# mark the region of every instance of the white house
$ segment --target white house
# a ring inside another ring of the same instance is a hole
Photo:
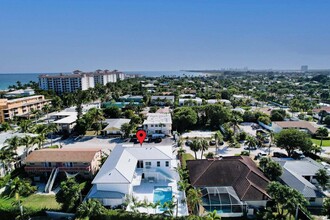
[[[147,114],[147,118],[144,122],[143,125],[143,129],[147,131],[148,135],[157,134],[161,134],[170,135],[172,130],[172,123],[171,114],[167,113],[149,113]]]
[[[112,119],[105,119],[105,121],[104,122],[108,124],[108,125],[102,130],[105,134],[120,135],[122,134],[121,130],[121,126],[126,123],[130,123],[131,120],[129,119],[118,118],[114,118]]]
[[[147,200],[150,202],[155,202],[159,200],[163,204],[164,202],[172,200],[173,195],[179,203],[179,215],[188,215],[186,204],[181,202],[185,197],[184,192],[178,191],[177,184],[179,176],[175,169],[179,161],[176,160],[172,152],[172,146],[134,147],[125,147],[121,145],[117,145],[112,152],[92,182],[93,186],[87,197],[97,199],[105,206],[117,206],[123,204],[127,196],[132,195],[140,201]],[[157,189],[166,190],[166,196],[159,198],[157,193]],[[140,208],[141,212],[161,212],[160,208],[156,210],[151,210]],[[126,209],[130,211],[130,205]]]
[[[151,96],[151,103],[155,105],[159,105],[163,106],[164,105],[168,102],[169,104],[173,104],[175,100],[175,96],[168,96],[164,95],[162,96]],[[169,101],[166,101],[167,100]]]
[[[202,105],[202,99],[198,97],[194,98],[180,98],[179,101],[179,106],[180,106],[189,105],[187,106],[198,105],[198,106]]]

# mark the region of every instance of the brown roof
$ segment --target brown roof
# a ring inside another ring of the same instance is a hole
[[[47,149],[43,149],[34,151],[26,157],[26,162],[91,162],[94,158],[96,153],[100,151],[100,149],[66,149],[68,148],[56,149],[51,148]]]
[[[234,156],[230,157],[224,157],[218,160],[193,160],[187,161],[187,167],[189,171],[189,176],[191,184],[195,187],[205,187],[228,186],[232,186],[241,200],[244,201],[249,201],[264,200],[270,197],[265,190],[269,182],[269,181],[257,167],[250,157],[244,156]]]
[[[304,121],[277,121],[272,123],[275,123],[282,128],[291,128],[302,129],[306,129],[310,131],[310,132],[314,134],[317,130],[317,128],[313,126],[310,122]]]
[[[313,109],[313,112],[318,113],[322,110],[325,110],[326,112],[330,112],[330,106],[324,106],[320,108]]]

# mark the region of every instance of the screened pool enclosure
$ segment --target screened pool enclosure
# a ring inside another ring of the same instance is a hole
[[[232,187],[206,187],[204,188],[200,188],[202,193],[202,204],[206,211],[211,212],[215,210],[220,214],[226,214],[222,216],[231,216],[233,215],[238,216],[243,214],[245,206],[243,202],[241,202],[235,191]]]

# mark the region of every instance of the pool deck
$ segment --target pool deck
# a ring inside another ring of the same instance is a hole
[[[172,196],[174,196],[178,201],[179,203],[177,216],[187,216],[188,214],[188,210],[187,205],[186,203],[182,203],[182,200],[185,200],[185,193],[181,191],[178,190],[177,185],[177,181],[179,181],[179,177],[180,176],[176,175],[176,180],[174,181],[168,181],[170,180],[164,181],[155,181],[152,183],[145,181],[141,182],[141,185],[133,187],[133,194],[139,201],[143,201],[147,200],[149,202],[154,202],[154,187],[157,186],[170,186],[172,189]],[[147,213],[151,214],[162,213],[158,208],[154,209],[150,207],[148,208],[147,208],[140,207],[136,209],[141,213]],[[126,211],[130,211],[130,205],[129,204]],[[174,211],[174,215],[176,215],[176,208],[172,211]]]

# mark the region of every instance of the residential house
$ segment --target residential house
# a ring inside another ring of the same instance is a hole
[[[179,106],[185,106],[183,105],[192,106],[196,105],[198,106],[202,105],[202,99],[198,97],[194,97],[196,98],[179,98]]]
[[[119,101],[122,102],[139,102],[139,103],[143,102],[143,96],[135,96],[129,95],[126,95],[119,97]]]
[[[92,182],[93,186],[86,198],[91,198],[99,200],[105,206],[115,207],[124,203],[127,196],[132,195],[140,201],[147,200],[150,202],[159,202],[163,203],[172,200],[172,195],[176,198],[179,204],[178,208],[180,216],[188,214],[186,204],[182,202],[185,197],[184,192],[179,191],[177,187],[177,181],[179,181],[179,176],[176,169],[178,162],[173,154],[171,146],[125,147],[121,145],[117,145],[112,152]],[[160,213],[164,211],[158,208],[155,210],[139,208],[139,212]],[[161,190],[163,192],[162,196],[158,197]],[[131,210],[130,205],[128,205],[127,210]]]
[[[292,128],[300,130],[306,132],[310,134],[315,134],[315,133],[317,130],[317,128],[313,126],[310,122],[304,121],[277,121],[272,123],[272,128],[275,133],[279,133],[280,131],[284,129],[288,129]]]
[[[330,115],[330,106],[321,106],[323,107],[313,109],[312,111],[313,113],[313,117],[317,119],[320,119],[321,118],[319,114],[322,110],[323,112],[324,110],[325,114],[323,118],[328,115]]]
[[[114,118],[112,119],[105,119],[104,123],[105,123],[109,124],[102,130],[103,134],[112,135],[122,135],[121,126],[126,123],[130,123],[131,120],[130,119]]]
[[[187,166],[189,173],[189,177],[191,185],[196,188],[201,190],[202,194],[202,205],[205,210],[209,212],[215,210],[224,217],[234,217],[243,216],[246,211],[258,208],[265,207],[267,202],[270,198],[266,191],[269,181],[265,176],[258,168],[251,158],[246,156],[232,156],[228,157],[223,157],[219,159],[189,160],[187,162]]]
[[[272,158],[281,165],[283,169],[283,173],[280,178],[282,182],[290,187],[295,189],[301,193],[309,202],[309,206],[316,206],[320,207],[323,205],[323,201],[325,197],[324,193],[322,191],[319,187],[316,187],[317,183],[315,176],[319,169],[325,169],[324,165],[321,164],[315,161],[310,158],[305,158],[301,160],[294,160],[290,158]],[[328,176],[330,173],[328,170]]]
[[[161,96],[151,96],[151,100],[150,101],[152,105],[156,105],[163,106],[169,104],[167,105],[171,105],[174,104],[175,98],[175,96],[168,96],[165,95]]]
[[[65,172],[71,174],[76,174],[78,173],[85,177],[91,178],[99,170],[101,157],[101,149],[71,148],[47,148],[34,151],[28,155],[25,161],[26,165],[25,167],[25,171],[34,176],[40,176],[46,174],[48,177],[54,170],[58,170],[58,172]]]
[[[213,104],[222,103],[227,106],[231,106],[231,101],[230,101],[226,99],[209,99],[205,101],[209,104]]]
[[[158,134],[171,135],[172,127],[172,121],[171,114],[155,113],[149,113],[147,114],[147,118],[143,123],[143,129],[146,130],[148,135]]]

